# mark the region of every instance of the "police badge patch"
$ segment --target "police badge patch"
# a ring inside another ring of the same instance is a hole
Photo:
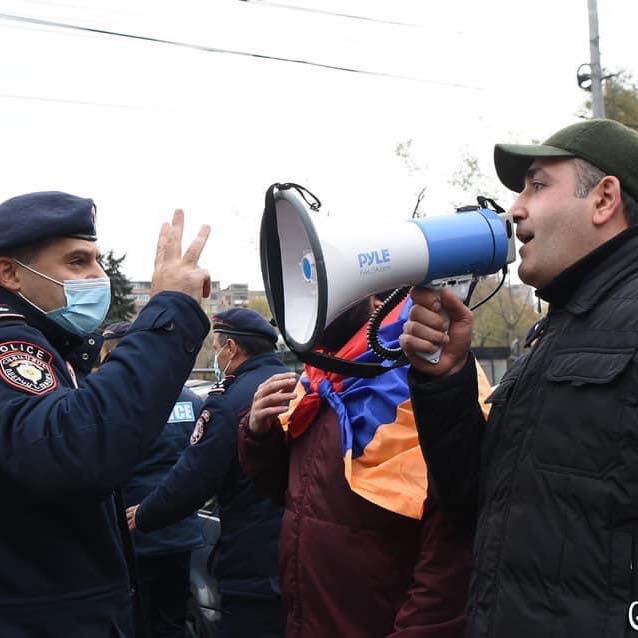
[[[195,424],[194,429],[190,438],[191,445],[195,445],[201,440],[205,433],[205,429],[211,418],[211,414],[208,409],[204,409],[201,413]]]
[[[0,379],[9,385],[20,390],[36,395],[44,394],[56,388],[58,383],[51,364],[53,357],[49,352],[32,343],[15,341],[0,343]]]

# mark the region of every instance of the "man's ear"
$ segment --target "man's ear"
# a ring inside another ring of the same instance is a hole
[[[15,293],[21,291],[21,286],[20,277],[17,264],[12,258],[8,257],[0,256],[0,286]]]
[[[590,194],[593,198],[594,208],[592,219],[594,226],[601,227],[613,221],[622,221],[624,226],[628,226],[624,217],[620,183],[617,177],[613,176],[605,176],[592,190]]]

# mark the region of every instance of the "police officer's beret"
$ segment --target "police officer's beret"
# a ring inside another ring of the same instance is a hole
[[[230,335],[247,336],[255,336],[267,339],[274,344],[277,342],[278,335],[276,330],[267,320],[254,310],[243,308],[236,308],[216,314],[212,317],[213,331]]]
[[[119,339],[125,336],[130,328],[131,323],[123,321],[110,324],[105,328],[102,335],[105,340],[114,339]]]
[[[95,206],[92,200],[57,191],[31,193],[15,197],[0,204],[0,250],[11,249],[58,237],[70,237],[93,241],[97,239],[95,227]]]

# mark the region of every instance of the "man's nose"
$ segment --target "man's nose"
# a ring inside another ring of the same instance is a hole
[[[509,211],[512,215],[514,223],[518,223],[527,216],[527,211],[526,209],[523,195],[521,193],[516,199],[511,207]]]
[[[91,268],[91,273],[86,278],[103,278],[108,277],[102,266],[97,262],[95,262],[92,269]]]

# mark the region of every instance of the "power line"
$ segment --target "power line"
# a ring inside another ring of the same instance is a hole
[[[89,27],[37,18],[0,13],[0,19],[29,24],[91,33],[172,46],[210,53],[226,54],[257,59],[284,62],[370,76],[405,80],[451,88],[482,90],[484,88],[458,83],[446,82],[426,79],[418,76],[413,76],[368,70],[316,62],[302,59],[273,56],[251,52],[200,45],[186,42],[155,37],[120,32],[93,27]]]
[[[393,21],[351,14],[337,12],[333,12],[326,10],[281,3],[277,2],[272,2],[268,0],[259,0],[258,4],[298,11],[320,14],[362,21],[391,25],[401,26],[422,29],[427,28],[423,25],[399,21]],[[256,0],[242,0],[240,1],[254,3]]]
[[[148,107],[138,105],[111,103],[83,100],[30,95],[7,93],[0,93],[0,99],[11,99],[44,102],[49,102],[65,104],[73,104],[113,108],[140,110],[148,110]]]

